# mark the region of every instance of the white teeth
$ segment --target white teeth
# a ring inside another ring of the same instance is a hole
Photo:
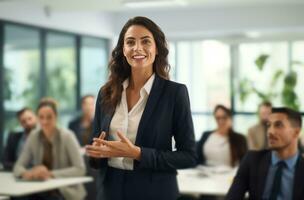
[[[135,59],[142,59],[146,57],[142,55],[141,55],[137,55],[132,57]]]

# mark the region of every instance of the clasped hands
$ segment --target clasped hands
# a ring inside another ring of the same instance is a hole
[[[22,179],[29,180],[45,180],[49,179],[53,177],[52,173],[43,165],[38,165],[27,171],[22,174]]]
[[[96,158],[105,158],[120,157],[124,157],[131,158],[136,160],[140,160],[141,153],[141,149],[137,146],[132,143],[125,135],[118,131],[117,130],[117,135],[120,140],[115,141],[111,141],[105,140],[105,135],[107,134],[103,131],[98,138],[93,138],[93,143],[90,145],[86,145],[85,150],[86,148],[86,154],[91,157]]]

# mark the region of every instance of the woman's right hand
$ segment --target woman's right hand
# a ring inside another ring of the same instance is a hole
[[[103,137],[95,138],[94,139],[95,144],[89,145],[86,146],[86,154],[91,157],[96,158],[105,158],[122,157],[131,158],[136,160],[140,160],[141,156],[141,148],[133,144],[124,134],[119,131],[117,131],[117,135],[120,140],[109,141],[105,140],[104,139],[104,134]]]
[[[96,138],[93,138],[93,141],[95,141],[91,144],[94,146],[98,146],[103,145],[99,142],[97,141],[99,140],[94,140]],[[106,133],[103,131],[102,131],[99,136],[98,139],[99,139],[103,140],[105,137]]]
[[[98,147],[104,145],[98,141],[103,140],[104,140],[104,139],[106,135],[107,134],[103,131],[102,131],[99,136],[98,138],[93,138],[93,143],[91,145],[86,145],[85,150],[87,156],[92,157],[96,157],[96,154],[100,155],[99,154],[99,152],[93,152],[88,149],[89,146],[91,146]],[[100,140],[95,140],[98,139]]]

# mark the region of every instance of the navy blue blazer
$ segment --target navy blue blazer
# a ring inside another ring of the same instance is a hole
[[[170,189],[173,184],[178,194],[176,175],[176,169],[188,168],[196,165],[196,158],[194,132],[188,93],[185,85],[166,80],[156,75],[148,100],[139,124],[138,131],[135,144],[141,148],[141,161],[134,161],[134,172],[139,171],[145,171],[151,177],[145,177],[154,180],[164,180]],[[102,130],[108,133],[111,120],[114,113],[105,113],[101,104],[101,95],[99,94],[97,99],[94,123],[94,137],[98,137]],[[90,165],[95,168],[100,168],[99,181],[103,182],[107,169],[107,159],[91,159]],[[176,150],[172,152],[172,137],[174,137],[176,144]]]
[[[84,146],[81,135],[81,117],[77,117],[71,121],[68,126],[69,129],[72,130],[76,137],[78,141],[81,146]]]
[[[80,146],[84,146],[88,144],[87,143],[91,140],[86,141],[83,141],[83,128],[81,126],[81,120],[82,120],[81,116],[74,118],[70,123],[69,122],[68,128],[73,131],[80,145]],[[89,126],[92,127],[92,126],[93,125]]]
[[[263,150],[261,151],[250,151],[244,158],[240,165],[236,176],[232,184],[226,197],[227,200],[233,200],[244,199],[245,193],[248,192],[249,194],[249,200],[261,200],[265,188],[268,170],[271,163],[271,150]],[[299,156],[295,168],[294,182],[293,195],[292,200],[304,200],[304,160],[302,156]]]
[[[10,133],[8,139],[7,138],[7,143],[5,149],[4,148],[3,163],[4,169],[10,171],[13,169],[14,165],[18,158],[17,151],[17,149],[19,145],[19,143],[24,133],[23,130],[22,132]]]

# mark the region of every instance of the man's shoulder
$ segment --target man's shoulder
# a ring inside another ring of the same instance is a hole
[[[266,149],[264,150],[257,150],[259,151],[254,150],[248,151],[248,153],[246,155],[246,160],[252,162],[250,163],[256,164],[260,163],[260,161],[265,159],[265,158],[271,154],[271,150]]]
[[[303,168],[304,168],[304,153],[302,152],[300,152],[300,156],[299,160]]]
[[[69,127],[74,126],[75,126],[81,123],[81,116],[79,116],[75,118],[70,121],[69,126]]]
[[[10,132],[9,135],[9,137],[21,137],[22,136],[24,132],[22,131],[13,131],[15,132]]]
[[[22,137],[23,133],[24,132],[12,132],[10,133],[9,134],[7,140],[7,142],[6,147],[9,148],[17,148],[17,145]]]
[[[249,132],[251,129],[251,131],[262,128],[264,126],[260,123],[257,123],[253,125],[254,126],[249,127]]]
[[[79,124],[77,123],[81,122],[81,116],[77,116],[79,117],[74,117],[76,118],[72,119],[72,121],[70,121],[70,124]]]

